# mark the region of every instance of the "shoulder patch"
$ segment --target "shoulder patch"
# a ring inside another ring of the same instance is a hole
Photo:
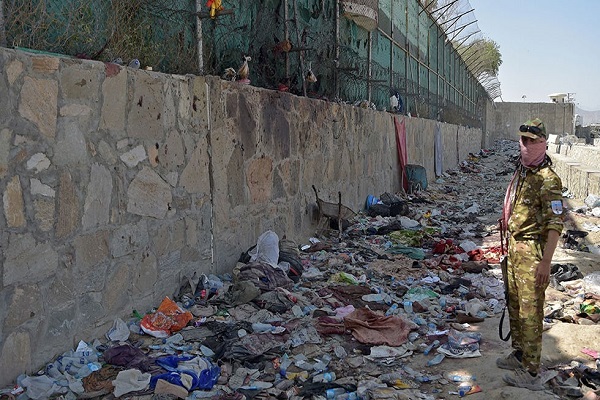
[[[551,206],[553,213],[559,215],[563,213],[563,211],[562,200],[555,200],[551,201]]]

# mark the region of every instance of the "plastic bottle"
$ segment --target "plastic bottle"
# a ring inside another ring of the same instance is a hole
[[[171,336],[163,339],[163,343],[166,344],[176,344],[181,342],[184,340],[183,335],[182,335],[179,333],[176,334]]]
[[[280,374],[282,377],[286,377],[287,372],[287,368],[291,365],[292,361],[288,356],[287,354],[284,354],[281,359],[280,362]]]
[[[252,328],[254,332],[258,333],[262,333],[271,332],[274,328],[274,326],[270,324],[262,323],[252,323]]]
[[[408,300],[405,300],[403,304],[404,309],[407,313],[412,314],[413,312],[413,305],[412,301]]]
[[[441,308],[445,308],[447,303],[446,298],[445,296],[440,296],[439,300],[439,304]]]
[[[357,393],[355,392],[348,392],[350,393],[346,393],[338,395],[335,398],[335,400],[358,400],[359,398]]]
[[[473,387],[469,385],[467,386],[460,386],[458,389],[458,391],[459,397],[463,397],[467,395],[470,391],[472,388]]]
[[[326,389],[326,398],[329,399],[336,399],[337,396],[346,394],[346,390],[343,388],[340,387],[336,388]]]
[[[325,372],[315,375],[313,378],[313,382],[331,382],[335,380],[337,375],[333,372]]]
[[[100,363],[96,362],[90,362],[79,369],[76,376],[77,379],[81,379],[86,377],[90,375],[94,372],[99,370],[102,366]]]
[[[398,309],[398,305],[399,304],[395,303],[386,311],[385,315],[388,316],[395,314],[397,309]]]
[[[445,357],[445,355],[441,353],[438,353],[435,357],[430,360],[428,360],[427,365],[430,366],[437,365],[441,363]]]
[[[431,351],[432,349],[436,347],[440,344],[439,340],[434,340],[430,345],[425,348],[424,353],[426,355],[428,355]]]
[[[472,375],[466,375],[452,374],[447,376],[447,379],[452,381],[455,382],[464,382],[475,381],[476,377]]]

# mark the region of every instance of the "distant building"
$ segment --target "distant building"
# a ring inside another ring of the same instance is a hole
[[[556,93],[548,95],[553,103],[563,103],[567,102],[568,94],[566,93]]]

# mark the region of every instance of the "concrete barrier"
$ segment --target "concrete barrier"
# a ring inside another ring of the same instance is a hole
[[[553,168],[560,177],[564,186],[577,198],[583,199],[590,194],[600,194],[600,162],[600,148],[592,146],[549,144],[548,153],[553,162]]]

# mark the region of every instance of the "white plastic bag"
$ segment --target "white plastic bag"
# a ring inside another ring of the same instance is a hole
[[[584,286],[586,292],[589,292],[600,295],[600,271],[596,271],[587,275],[583,278],[583,282]]]
[[[118,318],[114,321],[112,328],[105,334],[108,340],[115,341],[125,341],[129,338],[130,332],[128,327],[122,319]]]
[[[266,263],[275,268],[278,268],[279,250],[279,240],[278,236],[275,232],[268,230],[259,236],[256,247],[249,251],[250,259],[251,263],[256,261]]]

